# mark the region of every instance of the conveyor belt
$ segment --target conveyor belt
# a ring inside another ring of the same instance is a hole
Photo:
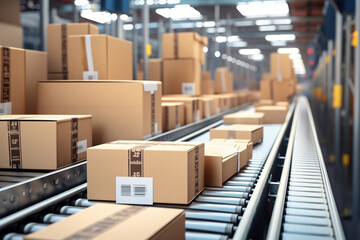
[[[299,100],[294,118],[295,127],[292,128],[289,145],[280,182],[278,193],[273,211],[268,234],[266,239],[321,239],[325,240],[338,239],[345,239],[329,182],[320,148],[318,142],[309,105],[306,99],[302,97]]]

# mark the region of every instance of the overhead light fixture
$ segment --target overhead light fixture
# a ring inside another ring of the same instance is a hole
[[[195,25],[197,28],[202,28],[203,26],[203,22],[196,22]]]
[[[277,28],[277,30],[282,31],[288,31],[293,29],[293,25],[278,25]]]
[[[133,24],[124,24],[123,27],[124,30],[133,30],[134,27]]]
[[[232,57],[231,56],[227,56],[227,59],[226,60],[230,62],[232,61]]]
[[[280,54],[296,54],[300,52],[299,48],[278,48],[277,52]]]
[[[274,25],[269,25],[267,26],[259,26],[259,31],[275,31],[276,30],[276,26]]]
[[[223,43],[227,41],[227,37],[225,36],[218,36],[215,38],[216,42],[221,43]]]
[[[255,55],[251,55],[248,57],[252,60],[257,61],[262,61],[264,59],[264,55],[262,54],[253,54]]]
[[[75,0],[74,3],[76,6],[83,6],[89,4],[89,1],[87,0]]]
[[[218,27],[220,28],[215,29],[217,28],[207,28],[206,31],[208,33],[217,33],[215,32],[220,33],[224,33],[226,32],[226,28],[224,27]]]
[[[206,53],[208,52],[208,47],[205,46],[203,49],[203,52]]]
[[[242,2],[238,3],[237,8],[237,9],[243,16],[248,17],[260,17],[281,16],[287,16],[289,13],[289,7],[285,0],[280,0],[276,1],[258,1]]]
[[[271,45],[276,47],[285,46],[287,45],[286,41],[271,41],[271,43],[270,41]]]
[[[233,36],[229,36],[227,39],[228,42],[236,42],[242,40],[238,37],[240,36],[235,35]]]
[[[227,59],[227,55],[226,54],[222,54],[222,56],[221,56],[223,60],[226,60]]]
[[[272,21],[267,19],[265,20],[256,20],[255,23],[257,26],[267,25],[271,25],[272,23]]]
[[[81,14],[81,17],[92,21],[97,22],[101,24],[103,24],[111,22],[114,17],[113,17],[111,13],[103,11],[104,12],[94,12],[91,10],[82,10],[80,16]],[[115,15],[117,19],[117,15],[115,13]]]
[[[272,20],[273,24],[280,25],[290,24],[292,23],[291,19],[287,18],[285,19],[274,19]]]
[[[216,58],[220,57],[221,53],[220,55],[220,51],[217,51],[214,53],[215,57],[218,57]]]
[[[231,42],[226,45],[229,47],[247,47],[248,43],[247,45],[247,42],[243,41],[238,41],[236,42]]]
[[[204,27],[215,27],[216,25],[217,24],[213,21],[205,21],[203,24]]]
[[[293,34],[275,34],[273,35],[266,35],[265,38],[267,41],[292,41],[296,39],[295,35]]]
[[[254,22],[252,21],[238,21],[233,24],[237,27],[248,26],[253,26],[254,24]]]
[[[261,53],[260,49],[256,48],[251,48],[253,49],[248,48],[250,49],[241,49],[239,50],[239,54],[244,55],[250,55],[259,54]]]
[[[191,6],[187,4],[183,4],[181,5],[176,5],[172,8],[159,8],[155,10],[156,13],[164,17],[165,18],[170,18],[174,20],[193,19],[200,19],[203,17],[202,16],[199,11],[198,11],[194,8]]]
[[[167,4],[179,4],[180,2],[180,0],[167,0]]]

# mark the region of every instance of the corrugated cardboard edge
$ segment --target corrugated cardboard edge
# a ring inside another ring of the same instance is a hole
[[[185,211],[183,210],[181,210],[177,216],[173,219],[172,220],[172,221],[167,224],[156,233],[152,236],[151,235],[150,239],[154,239],[154,240],[159,238],[159,237],[162,233],[170,228],[174,227],[172,226],[174,225],[183,219],[184,219],[184,235],[185,233]]]

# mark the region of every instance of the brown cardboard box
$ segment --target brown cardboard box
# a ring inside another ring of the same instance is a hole
[[[262,125],[251,125],[237,124],[233,124],[235,125],[224,126],[226,127],[210,129],[210,139],[218,138],[227,139],[245,139],[249,140],[254,143],[252,144],[257,144],[262,142],[263,134],[263,129]]]
[[[218,146],[207,144],[205,146],[205,185],[207,186],[222,187],[223,183],[227,180],[237,172],[238,162],[238,156],[237,149],[227,146]]]
[[[194,59],[177,59],[173,60],[163,60],[163,84],[164,94],[178,94],[197,95],[201,95],[200,62]]]
[[[260,91],[248,91],[248,100],[252,102],[257,101],[259,101],[261,97],[261,95]]]
[[[223,107],[224,105],[223,111],[227,111],[233,107],[233,100],[231,96],[227,94],[218,94],[222,99],[224,104]]]
[[[46,59],[47,55],[43,52],[14,48],[0,47],[1,56],[0,61],[0,70],[2,73],[0,81],[2,84],[0,95],[0,114],[15,114],[36,113],[36,87],[37,81],[46,79],[46,69],[47,64]],[[8,68],[9,72],[5,72]],[[40,69],[39,66],[43,66]],[[9,83],[7,88],[7,82]]]
[[[0,0],[0,7],[1,5],[0,12],[0,22],[16,25],[20,26],[21,24],[20,13],[21,15],[21,1],[19,0],[10,0],[12,1],[6,0]]]
[[[288,110],[289,106],[289,102],[285,101],[278,101],[280,102],[275,102],[275,106],[282,106],[287,108]]]
[[[292,62],[288,54],[284,54],[272,53],[270,55],[270,74],[271,78],[276,79],[282,79],[280,80],[287,79],[292,79],[294,76],[294,72]]]
[[[183,126],[185,122],[185,108],[183,103],[181,102],[162,102],[162,120],[163,132],[166,132],[173,129]]]
[[[0,32],[3,34],[0,34],[0,45],[10,47],[22,48],[23,46],[23,31],[22,27],[17,25],[0,22]]]
[[[48,240],[71,239],[92,239],[96,240],[105,239],[148,239],[152,240],[156,239],[163,240],[170,239],[181,240],[185,240],[185,215],[183,210],[166,208],[150,207],[110,204],[98,203],[76,214],[74,214],[61,221],[54,223],[43,229],[25,236],[25,240]]]
[[[272,81],[270,80],[264,80],[260,81],[260,89],[261,99],[272,99],[273,97]]]
[[[148,79],[145,80],[162,81],[162,75],[163,71],[162,66],[162,59],[149,59],[148,62]],[[138,80],[143,80],[143,60],[140,61],[138,76],[137,77]],[[139,72],[141,72],[141,73],[139,76]]]
[[[66,80],[68,76],[68,73],[48,73],[47,78],[47,80],[64,80],[64,79]]]
[[[284,80],[280,82],[280,81],[275,80],[272,82],[273,86],[273,97],[274,101],[288,101],[295,93],[296,84],[295,81],[291,80]]]
[[[91,115],[5,115],[0,117],[0,168],[25,169],[50,170],[54,170],[72,163],[86,159],[86,148],[92,146],[92,136]]]
[[[253,102],[254,107],[267,106],[272,106],[274,105],[274,101],[271,99],[260,99],[260,100],[254,103]]]
[[[117,141],[106,144],[99,145],[88,149],[87,170],[88,189],[87,193],[90,200],[112,201],[116,201],[116,184],[115,180],[116,176],[128,176],[153,177],[153,199],[154,203],[188,204],[201,192],[204,187],[204,143],[164,142],[132,141]],[[136,159],[130,154],[135,151],[140,154],[142,159],[141,164],[135,164]]]
[[[214,82],[211,80],[202,80],[201,83],[201,92],[203,95],[206,94],[214,94]]]
[[[203,107],[201,103],[201,99],[197,97],[193,97],[185,95],[166,95],[162,97],[162,102],[181,102],[184,104],[185,110],[185,124],[187,124],[201,120],[203,115]]]
[[[275,123],[273,124],[279,123],[283,123],[285,120],[288,110],[286,107],[282,106],[261,106],[263,107],[258,107],[256,108],[256,112],[264,113],[265,114],[264,119],[264,123],[266,124]]]
[[[219,94],[224,93],[229,93],[233,92],[233,80],[232,75],[228,70],[226,67],[221,67],[216,69],[215,78],[215,93]]]
[[[244,139],[224,139],[217,138],[210,140],[209,144],[215,144],[220,145],[224,143],[227,144],[233,144],[234,147],[240,145],[245,145],[246,147],[246,152],[247,158],[246,158],[241,155],[241,159],[248,159],[245,161],[241,161],[241,168],[252,158],[253,144],[250,140]]]
[[[214,113],[217,114],[223,111],[224,111],[224,99],[220,96],[222,95],[204,95],[201,97],[206,98],[214,99],[217,102],[215,103],[216,109],[213,110],[217,111]]]
[[[258,113],[240,112],[236,112],[238,113],[228,114],[223,117],[224,124],[263,124],[264,113]]]
[[[73,80],[84,79],[93,80],[85,77],[85,72],[90,71],[91,61],[89,63],[88,58],[93,60],[93,71],[97,72],[99,80],[133,80],[133,60],[132,43],[128,41],[106,35],[75,35],[68,37],[68,43],[67,54],[69,79]],[[90,42],[91,48],[91,52],[86,50],[86,38]]]
[[[247,95],[247,93],[242,91],[240,91],[236,93],[238,98],[238,105],[245,104],[248,102]]]
[[[204,47],[208,45],[208,38],[204,36],[200,38],[203,40],[200,43],[200,50],[199,48],[200,54],[200,62],[202,66],[205,62],[206,57],[206,53],[204,51]]]
[[[99,34],[99,29],[95,25],[87,23],[73,23],[69,24],[47,24],[47,40],[48,62],[48,72],[53,73],[63,73],[67,74],[69,65],[67,59],[68,37],[73,35],[94,34]],[[61,77],[56,80],[62,79]]]
[[[219,110],[219,100],[215,98],[207,97],[201,97],[203,108],[203,114],[202,118],[206,118],[211,116],[217,114]]]
[[[43,81],[38,84],[38,113],[55,114],[91,114],[93,117],[93,140],[94,144],[99,144],[119,139],[141,140],[150,136],[160,133],[162,128],[161,103],[161,83],[153,81],[68,81]]]

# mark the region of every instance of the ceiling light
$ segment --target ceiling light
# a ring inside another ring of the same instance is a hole
[[[218,27],[216,31],[216,28],[207,28],[206,31],[208,33],[217,33],[215,32],[220,33],[224,33],[226,32],[226,28],[224,27],[219,27],[219,29]]]
[[[270,20],[256,20],[255,24],[258,26],[267,25],[271,25],[272,23],[272,21]]]
[[[233,36],[229,36],[227,39],[228,42],[236,42],[242,40],[238,37],[240,36],[235,35]]]
[[[134,27],[133,24],[124,24],[123,27],[124,30],[133,30]]]
[[[216,25],[214,21],[205,21],[203,24],[204,27],[215,27]]]
[[[299,59],[303,59],[302,58],[301,54],[297,53],[291,53],[293,54],[289,54],[289,58],[293,60]]]
[[[217,58],[221,56],[219,55],[221,55],[219,51],[216,51],[214,54],[216,58],[217,56]]]
[[[294,34],[276,34],[274,35],[266,35],[265,38],[267,41],[292,41],[296,39],[294,38],[296,38]]]
[[[237,27],[246,26],[253,26],[254,24],[254,22],[252,21],[238,21],[233,24]]]
[[[170,4],[179,4],[180,2],[180,0],[167,0],[167,3]]]
[[[81,17],[92,21],[99,22],[97,23],[103,24],[111,22],[112,18],[111,14],[108,12],[94,12],[91,10],[82,10],[80,16],[81,14]]]
[[[227,41],[227,40],[226,36],[217,36],[215,40],[217,41],[215,42],[222,43],[223,43]]]
[[[156,13],[166,18],[170,18],[175,20],[188,19],[200,19],[203,17],[202,16],[199,11],[187,4],[183,4],[181,5],[176,5],[172,8],[159,8],[155,10]]]
[[[227,59],[227,55],[226,54],[222,54],[222,56],[221,56],[223,60],[226,60]]]
[[[244,2],[238,3],[237,8],[237,9],[243,16],[248,17],[259,17],[280,16],[287,16],[289,13],[289,9],[288,5],[285,0],[280,0],[282,1],[258,1]]]
[[[195,26],[198,28],[202,28],[203,26],[203,22],[196,22]]]
[[[83,6],[89,4],[89,1],[87,0],[75,0],[74,3],[76,6]]]
[[[274,25],[270,25],[268,26],[259,26],[259,31],[275,31],[276,30],[276,26]]]
[[[205,46],[203,49],[203,52],[206,53],[208,52],[208,47]]]
[[[250,55],[249,58],[255,61],[262,61],[264,59],[264,55],[262,54],[253,54],[255,55]]]
[[[286,46],[287,45],[286,41],[271,41],[271,45],[274,46],[278,46],[278,47],[282,46]]]
[[[250,55],[259,54],[261,53],[260,49],[256,48],[252,48],[254,49],[241,49],[239,50],[239,54],[244,55]]]
[[[246,47],[248,45],[247,42],[243,41],[239,41],[235,42],[232,42],[227,44],[228,47]]]
[[[278,48],[277,52],[280,54],[295,54],[300,52],[299,48]]]
[[[293,25],[278,25],[277,28],[277,30],[282,31],[288,31],[293,29]]]
[[[290,24],[292,23],[291,19],[287,18],[288,19],[275,19],[273,20],[273,24],[279,25],[284,24]]]
[[[227,56],[227,61],[230,61],[228,62],[232,61],[232,57],[231,56]]]

